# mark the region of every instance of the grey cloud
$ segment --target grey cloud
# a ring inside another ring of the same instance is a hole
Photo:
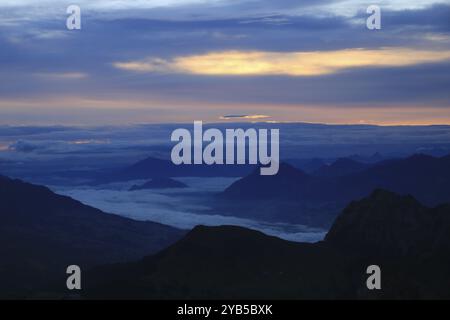
[[[41,148],[41,146],[25,141],[17,141],[9,146],[9,150],[19,152],[27,153],[32,152],[36,150]]]
[[[180,100],[195,100],[211,103],[276,103],[297,104],[301,103],[342,105],[349,104],[421,103],[449,106],[449,64],[415,66],[404,68],[358,69],[324,77],[296,78],[281,77],[235,78],[200,77],[183,75],[149,75],[131,74],[112,68],[112,62],[136,60],[151,56],[169,58],[177,56],[225,50],[295,51],[330,50],[349,48],[377,48],[387,46],[439,48],[450,49],[450,43],[430,41],[423,37],[425,33],[434,32],[449,37],[449,6],[439,5],[419,10],[397,11],[383,11],[383,29],[379,32],[370,32],[362,25],[354,25],[346,17],[306,15],[296,16],[293,8],[328,4],[335,1],[252,1],[248,0],[222,6],[221,17],[211,16],[217,7],[210,5],[195,5],[161,9],[121,11],[121,15],[106,12],[100,15],[88,12],[84,15],[83,28],[79,33],[65,30],[65,15],[42,19],[20,21],[20,26],[9,25],[0,29],[0,96],[4,99],[36,99],[54,96],[84,96],[111,99],[122,97],[133,99],[137,97],[144,99],[174,97]],[[143,110],[109,111],[56,110],[60,119],[104,118],[107,113],[110,118],[120,119],[125,113],[138,119]],[[74,72],[90,74],[86,79],[46,79],[35,77],[35,73],[62,73]],[[15,115],[21,120],[40,119],[50,116],[37,111]],[[2,119],[15,118],[13,112],[1,110]],[[49,34],[62,33],[63,37],[39,37],[40,32]]]
[[[426,9],[414,10],[382,11],[383,28],[402,27],[415,27],[421,29],[426,29],[441,32],[450,32],[450,4],[437,4],[430,7],[424,8]]]

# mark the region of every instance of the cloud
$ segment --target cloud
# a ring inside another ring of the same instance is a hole
[[[33,75],[42,78],[54,80],[72,80],[83,79],[88,77],[88,73],[76,72],[64,72],[60,73],[36,73]]]
[[[362,49],[350,49],[331,51],[301,52],[274,52],[252,51],[232,51],[216,52],[198,55],[177,57],[170,60],[152,58],[138,61],[118,62],[112,63],[115,67],[126,71],[160,73],[183,73],[199,75],[220,76],[262,76],[275,75],[298,76],[312,76],[332,74],[345,69],[364,67],[397,67],[450,60],[450,51],[432,51],[403,48],[383,48],[378,50]]]
[[[135,0],[131,1],[127,0],[77,0],[75,3],[81,7],[86,9],[106,12],[111,11],[137,9],[148,9],[166,7],[174,7],[197,4],[208,2],[216,2],[221,0]],[[3,0],[0,4],[0,8],[32,8],[39,7],[44,11],[50,11],[53,6],[58,5],[67,6],[73,3],[75,1],[65,0],[40,0],[37,5],[35,0]]]
[[[417,61],[423,51],[441,54],[450,50],[448,13],[450,6],[429,6],[440,1],[381,1],[383,30],[371,32],[365,26],[365,3],[371,1],[305,0],[235,0],[167,3],[139,0],[135,1],[81,0],[83,28],[80,32],[72,32],[65,29],[65,4],[72,4],[70,0],[14,1],[0,1],[0,124],[80,124],[190,121],[194,115],[205,121],[216,121],[224,114],[270,114],[272,120],[320,121],[338,123],[353,120],[357,116],[369,122],[386,123],[375,108],[392,107],[396,110],[411,107],[410,112],[391,114],[392,122],[449,122],[449,63],[435,63],[435,56],[431,56],[432,64]],[[355,65],[342,65],[345,60],[335,61],[333,53],[362,50],[381,52],[382,48],[410,48],[411,51],[399,52],[398,61],[384,65],[387,59],[380,55],[374,66],[371,60]],[[429,115],[419,120],[415,115],[420,107]],[[338,7],[351,9],[353,15],[342,15]],[[243,68],[226,69],[233,60]],[[314,56],[320,61],[314,66],[313,53],[324,53]],[[261,71],[254,67],[256,63],[264,64]],[[358,106],[360,110],[349,112],[349,108]],[[302,62],[312,64],[306,68],[301,66]],[[257,59],[252,59],[251,53],[258,53]],[[374,111],[373,116],[365,114]]]
[[[210,208],[203,204],[205,197],[210,197],[223,190],[237,179],[231,178],[186,178],[181,180],[190,187],[182,190],[144,190],[132,192],[127,191],[130,186],[141,181],[132,181],[125,183],[119,183],[102,186],[94,189],[89,187],[52,187],[57,193],[69,196],[84,203],[100,209],[104,211],[142,221],[153,221],[184,229],[190,229],[198,225],[216,226],[221,225],[236,225],[262,231],[267,234],[294,241],[305,242],[314,242],[322,240],[326,232],[322,229],[308,227],[303,225],[284,223],[273,223],[231,216],[227,216],[211,213]]]
[[[271,117],[267,115],[255,114],[251,114],[253,115],[225,115],[220,117],[220,119],[225,120],[233,120],[246,119],[255,120],[269,118]]]
[[[314,6],[328,3],[332,3],[336,0],[278,0],[276,1],[270,0],[155,0],[77,0],[75,4],[79,5],[82,9],[82,13],[85,12],[90,15],[100,15],[104,17],[122,17],[131,15],[143,17],[149,15],[167,19],[181,19],[201,17],[215,18],[239,14],[240,15],[254,15],[263,12],[282,12],[299,8]],[[64,10],[68,6],[75,3],[70,0],[2,0],[0,3],[0,15],[7,10],[8,16],[20,20],[24,18],[29,19],[36,19],[53,17]]]
[[[14,151],[19,152],[28,153],[32,152],[41,148],[41,146],[25,141],[18,141],[16,142],[11,144],[8,148],[10,151]]]
[[[399,10],[387,10],[385,6],[381,6],[382,10],[382,29],[389,30],[403,28],[418,28],[422,30],[441,32],[446,32],[450,31],[450,6],[448,2],[446,3],[436,3],[420,9],[408,7],[403,7]],[[367,15],[364,9],[356,15],[356,18],[360,19],[365,22]]]

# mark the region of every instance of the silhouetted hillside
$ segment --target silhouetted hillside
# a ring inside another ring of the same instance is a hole
[[[384,161],[362,172],[340,180],[339,183],[342,187],[342,189],[351,191],[347,197],[351,197],[357,194],[354,189],[362,190],[359,194],[363,196],[369,193],[376,188],[381,188],[402,194],[411,194],[422,203],[433,206],[450,201],[450,155],[439,158],[426,155],[418,154],[405,159],[391,160]]]
[[[316,171],[321,167],[326,165],[326,162],[322,159],[316,158],[312,158],[314,159],[286,159],[285,161],[281,161],[287,163],[293,166],[298,169],[302,170],[306,173],[312,173]]]
[[[131,191],[150,189],[168,189],[185,188],[189,187],[185,184],[181,182],[168,178],[154,178],[149,181],[141,185],[135,185],[130,188],[130,192]]]
[[[53,280],[64,277],[67,265],[76,264],[85,269],[93,265],[133,260],[166,247],[181,237],[185,232],[174,228],[151,222],[140,222],[106,213],[83,204],[68,197],[57,195],[47,188],[0,176],[0,257],[0,297],[24,297],[41,293]],[[65,285],[64,280],[61,285]]]
[[[414,298],[450,298],[449,250],[450,206],[444,206],[433,209],[425,208],[412,198],[401,196],[377,189],[370,197],[349,205],[338,219],[324,242],[313,244],[292,243],[249,230],[236,227],[197,227],[175,244],[158,254],[133,263],[100,267],[88,274],[86,298],[266,298],[276,299],[281,298],[308,299],[383,298],[387,299]],[[366,288],[367,267],[373,264],[380,265],[382,272],[382,291],[371,291]]]
[[[348,158],[352,160],[356,161],[360,163],[373,164],[380,162],[387,159],[386,157],[378,152],[377,152],[369,156],[364,156],[356,154],[350,155]]]
[[[265,235],[259,232],[233,226],[213,227],[198,226],[177,243],[157,255],[148,257],[137,263],[107,266],[95,269],[86,276],[86,298],[163,298],[176,299],[193,298],[210,299],[233,298],[283,298],[296,297],[300,298],[317,297],[335,298],[337,292],[345,296],[349,280],[340,281],[336,277],[336,270],[343,271],[343,264],[330,250],[309,244],[294,243]],[[321,274],[323,278],[308,276],[311,274]]]
[[[445,252],[450,253],[450,205],[444,205],[434,208],[429,208],[422,205],[411,196],[402,196],[382,190],[376,190],[370,197],[359,201],[353,202],[343,210],[336,220],[326,237],[326,241],[342,248],[356,250],[360,249],[365,251],[370,250],[372,253],[379,249],[379,254],[389,254],[393,256],[413,254],[418,255],[431,254],[435,252]]]
[[[149,157],[127,167],[109,171],[104,174],[98,173],[95,179],[96,184],[118,181],[125,181],[137,179],[165,178],[170,177],[241,177],[248,174],[258,166],[254,165],[235,165],[231,166],[223,165],[208,165],[204,164],[200,165],[175,165],[170,160],[167,160]]]
[[[307,174],[288,165],[281,165],[278,175],[272,176],[260,176],[257,171],[235,182],[224,191],[221,198],[225,202],[220,204],[220,209],[229,211],[236,215],[247,217],[255,217],[267,207],[271,208],[270,214],[263,215],[266,220],[284,221],[314,225],[325,225],[332,222],[339,211],[349,202],[369,195],[373,190],[380,188],[401,194],[410,194],[424,204],[433,206],[450,201],[450,156],[439,158],[423,155],[415,155],[405,159],[392,160],[384,161],[357,172],[343,175],[333,174],[321,177]],[[238,207],[248,209],[239,211]]]
[[[360,172],[369,167],[370,165],[363,163],[358,162],[347,158],[340,158],[331,164],[322,166],[317,170],[313,174],[320,177],[338,177]]]
[[[254,170],[251,174],[235,182],[223,192],[226,196],[235,199],[246,199],[244,200],[255,199],[278,198],[288,198],[295,197],[300,194],[303,187],[305,185],[310,181],[311,177],[300,170],[286,163],[281,163],[277,175],[260,175],[260,170],[258,169]]]

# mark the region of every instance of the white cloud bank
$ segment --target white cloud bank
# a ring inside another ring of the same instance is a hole
[[[138,182],[118,183],[103,187],[103,189],[90,187],[66,188],[53,188],[57,193],[67,195],[84,203],[107,212],[142,221],[153,221],[183,229],[191,229],[198,225],[214,226],[227,225],[236,225],[256,230],[291,241],[304,242],[315,242],[323,239],[326,231],[305,226],[285,223],[271,223],[230,216],[215,215],[200,213],[209,209],[195,199],[195,195],[222,190],[234,181],[234,178],[185,178],[181,179],[191,187],[182,191],[176,190],[143,190],[131,192],[127,191],[128,187]]]

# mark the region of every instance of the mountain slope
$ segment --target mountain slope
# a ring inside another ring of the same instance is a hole
[[[85,205],[68,197],[57,195],[47,188],[0,176],[0,241],[1,245],[0,250],[0,270],[0,296],[8,297],[33,295],[42,290],[58,277],[64,277],[66,267],[71,264],[77,264],[84,269],[99,264],[126,261],[139,258],[150,252],[155,252],[171,244],[183,235],[183,231],[156,223],[136,221],[105,213],[97,209]]]
[[[421,154],[417,154],[405,159],[401,159],[384,161],[362,172],[348,177],[339,181],[339,185],[343,188],[354,191],[351,194],[357,194],[356,189],[362,190],[358,194],[363,196],[369,193],[376,188],[381,188],[403,194],[411,194],[418,200],[426,205],[433,206],[450,201],[450,155],[439,158]]]
[[[369,250],[373,253],[386,254],[395,256],[412,254],[421,255],[436,252],[450,251],[450,205],[444,205],[434,208],[429,208],[422,205],[411,196],[400,196],[384,190],[375,190],[370,197],[352,203],[346,207],[336,220],[326,237],[326,241],[347,250]]]
[[[251,174],[241,179],[236,181],[227,188],[222,193],[218,194],[215,200],[211,205],[217,214],[256,219],[263,221],[292,223],[324,228],[328,228],[340,209],[333,203],[319,203],[320,199],[313,199],[309,190],[310,186],[317,178],[291,166],[282,162],[277,175],[269,176],[261,176],[259,170],[256,170]]]
[[[349,205],[338,219],[324,242],[313,244],[294,243],[267,236],[258,232],[236,227],[197,227],[175,244],[158,254],[134,263],[104,266],[90,272],[87,277],[86,298],[196,298],[213,299],[228,298],[312,299],[381,298],[385,299],[416,298],[450,298],[450,261],[449,250],[450,206],[444,206],[432,209],[424,207],[410,197],[405,197],[377,189],[370,197]],[[369,291],[366,286],[366,267],[377,263],[382,269],[382,291]],[[433,230],[428,229],[430,225],[434,226]]]
[[[322,166],[317,170],[313,174],[320,177],[338,177],[347,175],[355,173],[362,171],[370,166],[370,165],[362,163],[346,158],[340,158],[331,164]]]
[[[184,165],[186,164],[176,165],[169,160],[161,159],[152,157],[148,157],[129,166],[128,167],[111,170],[103,174],[98,172],[93,183],[98,184],[119,181],[127,181],[137,179],[166,178],[171,177],[241,177],[248,174],[258,166],[254,165],[235,165],[231,166],[223,165],[208,165],[204,164],[200,165]]]
[[[277,175],[266,176],[260,175],[259,169],[255,170],[249,175],[235,182],[224,191],[224,196],[236,199],[242,199],[247,200],[271,198],[285,198],[296,197],[302,190],[302,186],[309,182],[310,176],[300,170],[295,168],[290,165],[285,163],[281,163]]]
[[[149,181],[141,185],[134,185],[128,190],[131,191],[141,190],[152,189],[166,189],[181,188],[185,188],[189,187],[185,184],[179,181],[168,178],[154,178]]]
[[[196,298],[204,299],[243,298],[262,298],[317,297],[325,296],[331,298],[336,297],[337,292],[342,295],[346,295],[346,284],[342,288],[334,274],[342,265],[331,251],[308,244],[293,243],[265,235],[259,232],[233,226],[211,227],[200,226],[195,228],[184,238],[166,250],[154,256],[148,257],[137,263],[107,266],[94,270],[86,276],[86,298],[165,298],[173,299]],[[305,276],[313,273],[321,274],[323,278]]]
[[[285,162],[301,170],[306,173],[310,174],[316,171],[320,168],[326,164],[325,160],[318,158],[313,158],[311,159],[286,159],[281,161],[281,162]]]
[[[423,155],[415,155],[409,158],[385,161],[359,172],[337,177],[314,177],[305,173],[286,164],[281,164],[279,173],[274,176],[259,176],[256,171],[250,175],[239,180],[225,190],[224,196],[244,198],[282,197],[293,199],[305,199],[321,201],[332,201],[347,202],[367,195],[377,188],[381,188],[403,194],[411,194],[422,202],[433,206],[450,200],[450,156],[439,158]]]
[[[237,181],[227,188],[220,196],[222,202],[218,202],[219,210],[233,212],[234,215],[245,217],[261,217],[260,213],[264,213],[264,219],[285,222],[306,224],[316,226],[328,226],[347,203],[355,199],[359,199],[368,195],[374,190],[379,188],[402,194],[411,194],[418,200],[426,205],[433,206],[450,201],[450,156],[439,158],[423,155],[415,155],[409,158],[384,161],[361,171],[344,175],[334,174],[330,176],[322,176],[308,175],[297,169],[285,164],[280,164],[280,170],[277,175],[268,177],[259,175],[255,172]],[[271,208],[270,214],[266,213],[265,208]],[[238,210],[245,207],[247,210]]]

